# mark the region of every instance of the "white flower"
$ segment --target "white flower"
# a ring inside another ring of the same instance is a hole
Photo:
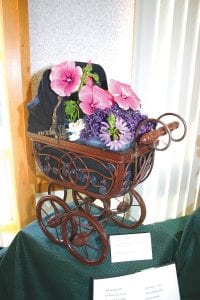
[[[85,125],[83,119],[80,119],[75,122],[71,123],[69,123],[69,127],[67,131],[69,134],[69,140],[71,141],[75,141],[79,139],[80,138],[80,134],[81,132],[85,127]]]

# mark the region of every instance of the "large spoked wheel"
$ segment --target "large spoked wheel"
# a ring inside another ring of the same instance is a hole
[[[146,216],[146,207],[144,202],[141,196],[134,190],[132,190],[132,191],[126,194],[120,199],[116,199],[117,203],[116,207],[113,209],[111,209],[112,213],[112,218],[111,216],[112,221],[118,225],[118,226],[126,228],[135,228],[139,226],[144,220]]]
[[[76,191],[72,191],[73,200],[76,206],[86,211],[87,212],[100,222],[103,227],[108,221],[110,219],[108,218],[109,214],[109,206],[107,203],[107,201],[101,201],[103,200],[93,198],[89,196]]]
[[[37,219],[39,224],[39,225],[44,233],[48,238],[54,242],[59,244],[63,244],[60,227],[62,220],[66,213],[68,213],[70,210],[68,206],[63,200],[56,196],[50,195],[46,195],[48,196],[43,196],[38,202],[36,208]]]
[[[62,236],[63,242],[66,247],[71,254],[77,259],[81,262],[90,265],[96,265],[101,264],[106,257],[108,252],[109,245],[107,236],[102,227],[99,223],[95,218],[84,211],[80,210],[75,210],[66,215],[62,222],[61,227]]]

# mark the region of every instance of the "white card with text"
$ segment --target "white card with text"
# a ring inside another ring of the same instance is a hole
[[[134,274],[116,277],[103,279],[95,279],[93,283],[93,300],[131,300],[135,299],[140,300],[148,300],[152,299],[161,300],[180,300],[180,297],[178,283],[175,264],[168,265],[156,268],[150,268]]]
[[[110,237],[111,259],[111,263],[118,262],[126,261],[143,260],[147,260],[152,259],[152,252],[151,237],[150,233],[139,233],[137,234],[112,235]]]

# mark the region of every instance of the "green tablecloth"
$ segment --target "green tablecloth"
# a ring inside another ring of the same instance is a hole
[[[53,243],[44,236],[36,222],[32,223],[19,232],[14,240],[8,248],[0,251],[0,299],[3,300],[48,300],[87,300],[92,299],[92,278],[103,278],[130,274],[140,270],[154,266],[159,266],[176,261],[177,267],[180,290],[183,299],[200,299],[200,256],[200,212],[196,211],[192,216],[180,218],[150,225],[143,225],[134,230],[124,229],[117,227],[112,224],[107,225],[105,229],[108,235],[113,234],[121,234],[145,232],[151,232],[152,244],[153,260],[113,263],[110,262],[110,253],[105,262],[98,266],[91,266],[83,265],[70,255],[64,247]],[[133,288],[133,300],[134,298],[134,286]]]

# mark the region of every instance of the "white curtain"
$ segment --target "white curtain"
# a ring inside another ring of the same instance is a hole
[[[200,205],[200,194],[199,190],[200,182],[200,70],[200,0],[136,0],[134,39],[133,73],[132,80],[134,89],[142,101],[142,109],[144,113],[148,113],[149,117],[157,117],[161,114],[167,112],[172,112],[177,113],[185,119],[188,129],[186,138],[182,141],[178,143],[172,143],[169,149],[163,152],[156,152],[155,159],[155,164],[152,172],[148,179],[138,186],[138,190],[141,194],[145,202],[147,209],[147,216],[145,222],[148,223],[173,218],[190,213]]]

